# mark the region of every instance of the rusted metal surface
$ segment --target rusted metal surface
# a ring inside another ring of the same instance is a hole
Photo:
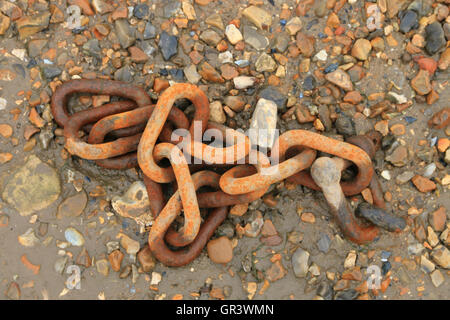
[[[363,205],[356,212],[366,220],[391,231],[400,231],[404,225],[404,220],[386,213],[381,186],[374,172],[371,160],[381,143],[381,136],[375,131],[362,136],[352,137],[343,142],[315,133],[304,130],[293,130],[283,133],[277,140],[271,150],[269,157],[259,151],[253,150],[249,138],[242,132],[209,121],[209,102],[204,92],[193,84],[175,84],[163,92],[154,107],[145,91],[130,84],[109,80],[71,80],[58,87],[52,98],[52,112],[57,123],[64,128],[67,150],[72,154],[95,161],[100,166],[113,169],[140,167],[149,197],[151,214],[155,220],[149,234],[149,246],[156,259],[169,266],[181,266],[190,262],[198,256],[216,229],[226,217],[230,205],[249,203],[263,196],[272,184],[285,180],[317,190],[322,190],[331,209],[346,237],[357,243],[368,243],[377,237],[379,229],[356,218],[344,195],[356,195],[368,186],[371,190],[376,208]],[[114,102],[68,115],[67,102],[70,96],[76,93],[88,93],[123,97],[130,100]],[[191,124],[182,110],[173,107],[176,101],[184,98],[190,100],[196,109]],[[342,170],[353,165],[358,171],[352,181],[340,181]],[[175,191],[166,202],[161,184],[174,182]],[[173,227],[173,222],[182,211],[184,215],[184,225],[177,232]],[[215,208],[201,225],[200,208]],[[206,169],[211,166],[228,170],[222,175]],[[197,189],[204,186],[213,187],[216,191],[198,193]],[[336,157],[332,158],[323,157],[316,160],[317,150]],[[89,134],[86,142],[78,137],[80,129]],[[169,160],[170,167],[162,167],[157,164],[165,158]],[[209,145],[203,142],[213,139],[221,144]],[[195,160],[194,164],[188,166],[188,160]]]
[[[195,105],[195,114],[190,129],[191,136],[194,137],[194,131],[195,123],[197,122],[202,134],[206,128],[209,117],[209,102],[204,92],[194,85],[188,84],[175,84],[165,90],[158,100],[155,110],[152,114],[142,135],[138,148],[138,163],[144,174],[156,182],[163,183],[167,183],[173,181],[175,177],[172,168],[162,168],[154,161],[153,154],[157,140],[172,108],[176,100],[184,98],[188,99]]]
[[[67,81],[56,88],[51,100],[51,107],[54,118],[58,125],[64,128],[69,119],[69,115],[67,109],[68,100],[71,95],[77,93],[87,93],[96,94],[117,96],[129,99],[135,102],[139,108],[151,104],[151,99],[143,89],[128,83],[113,80],[95,79],[77,79]]]

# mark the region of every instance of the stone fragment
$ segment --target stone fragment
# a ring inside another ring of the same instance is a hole
[[[294,253],[292,257],[292,264],[294,271],[295,276],[301,278],[306,277],[307,274],[309,269],[308,261],[309,259],[309,253],[301,248],[298,248]]]
[[[450,251],[445,247],[441,245],[438,245],[438,246],[434,248],[431,254],[432,259],[440,266],[445,269],[450,269]]]
[[[115,21],[115,26],[116,34],[119,40],[121,46],[125,49],[129,47],[134,44],[136,39],[132,33],[130,26],[127,20],[123,19],[119,19]]]
[[[413,183],[420,192],[426,193],[432,191],[436,189],[436,184],[432,181],[424,177],[419,175],[416,175],[411,179]]]
[[[137,181],[132,183],[125,193],[121,196],[114,196],[111,201],[111,204],[114,210],[121,216],[127,218],[135,219],[143,215],[149,216],[150,204],[148,197],[147,189],[142,181]]]
[[[59,219],[66,217],[75,217],[80,216],[83,212],[86,206],[88,198],[87,197],[86,192],[82,191],[72,196],[67,198],[58,206],[57,217]]]
[[[250,129],[249,136],[252,144],[257,145],[264,148],[271,148],[274,142],[276,133],[277,117],[277,105],[273,101],[260,98],[257,104],[250,123]]]
[[[259,57],[255,63],[255,65],[256,71],[261,72],[272,72],[276,70],[277,64],[276,63],[271,56],[265,53],[262,53]]]
[[[64,234],[66,239],[71,245],[76,246],[83,246],[85,242],[85,240],[83,236],[79,231],[72,227],[70,227],[66,229]]]
[[[137,257],[140,264],[144,272],[148,272],[152,271],[155,266],[156,262],[148,246],[146,246],[138,252]]]
[[[365,39],[357,39],[353,47],[351,52],[352,56],[360,60],[367,60],[369,54],[372,48],[371,42],[369,40]]]
[[[226,116],[223,109],[222,105],[220,101],[215,101],[211,103],[210,104],[210,117],[209,119],[210,121],[218,123],[223,124],[226,122]]]
[[[231,242],[226,236],[223,236],[209,241],[207,245],[207,249],[208,255],[211,260],[216,263],[222,264],[226,264],[232,260],[233,256],[233,250]]]
[[[243,39],[243,37],[239,29],[233,24],[228,24],[225,30],[225,35],[226,35],[229,42],[234,45],[240,41],[244,40]]]
[[[350,77],[346,72],[341,69],[338,69],[330,73],[326,74],[325,78],[329,81],[347,91],[352,91],[353,89],[353,85],[350,79]]]
[[[159,42],[158,44],[160,48],[163,55],[164,60],[168,61],[169,60],[175,55],[177,54],[178,50],[178,40],[176,36],[170,35],[165,31],[163,31],[160,36]]]
[[[23,17],[16,21],[16,25],[19,35],[20,40],[24,40],[26,38],[47,28],[49,24],[51,15],[52,14],[48,11],[41,13],[30,16]]]
[[[430,76],[428,72],[422,69],[420,69],[416,76],[412,79],[411,84],[411,85],[416,92],[420,95],[425,95],[429,93],[432,89],[430,81]]]
[[[119,250],[114,250],[108,255],[108,259],[111,265],[111,269],[116,272],[120,271],[121,267],[121,264],[124,257],[124,254]]]
[[[272,18],[270,14],[262,8],[251,5],[242,11],[242,15],[245,17],[256,26],[260,29],[267,29],[271,26],[272,22]]]

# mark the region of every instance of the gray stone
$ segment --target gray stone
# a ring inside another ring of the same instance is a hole
[[[201,77],[201,76],[197,71],[196,66],[193,64],[191,64],[183,69],[184,73],[185,76],[189,83],[197,84],[200,81]]]
[[[337,132],[340,134],[348,136],[352,136],[356,134],[355,125],[352,119],[348,116],[344,114],[340,114],[338,118],[336,119],[335,124]]]
[[[244,24],[243,30],[245,43],[251,46],[257,50],[265,50],[269,45],[269,40],[263,35],[258,32],[256,28],[249,26],[245,26]]]
[[[165,6],[164,5],[163,14],[164,18],[169,18],[176,15],[178,13],[182,14],[181,5],[181,1],[175,0],[169,0]]]
[[[395,180],[397,184],[401,185],[407,182],[412,179],[413,176],[414,178],[415,173],[410,171],[406,171],[397,176]]]
[[[66,229],[64,234],[66,239],[71,245],[76,246],[83,246],[85,242],[83,235],[77,230],[75,228],[71,227],[70,227]]]
[[[152,39],[156,37],[156,28],[149,22],[147,22],[145,26],[144,32],[143,35],[144,40]]]
[[[416,12],[411,10],[405,10],[400,16],[400,23],[399,27],[400,31],[404,33],[408,33],[409,31],[418,27],[418,16]]]
[[[127,20],[123,19],[119,19],[115,21],[115,26],[116,34],[119,40],[120,45],[125,49],[133,45],[136,39],[135,38],[129,24],[128,24]]]
[[[309,253],[301,248],[298,248],[295,252],[292,257],[292,264],[294,271],[295,276],[300,278],[305,277],[306,277],[309,268],[308,263],[309,257]]]
[[[323,233],[321,233],[321,237],[317,243],[318,247],[321,252],[326,253],[329,251],[330,243],[331,241],[328,235]]]
[[[163,31],[160,36],[159,42],[158,44],[165,60],[170,60],[170,58],[177,54],[178,50],[178,40],[176,36],[170,35],[167,32]]]
[[[130,82],[133,80],[133,77],[130,66],[128,65],[125,66],[117,70],[114,74],[114,79],[119,81]]]
[[[271,100],[276,103],[276,104],[279,109],[283,109],[285,105],[287,99],[285,95],[281,94],[277,88],[272,86],[267,86],[267,87],[260,91],[258,95],[261,98],[268,99],[266,100]]]
[[[45,208],[52,204],[59,196],[61,189],[59,178],[56,170],[32,154],[28,160],[8,181],[2,194],[3,200],[15,208],[21,216],[26,216],[32,213]]]
[[[265,53],[262,53],[258,58],[255,64],[256,71],[261,72],[272,72],[276,70],[277,64],[276,63],[271,56]]]
[[[444,34],[444,30],[439,22],[433,22],[425,28],[426,36],[425,35],[426,41],[426,45],[425,47],[427,51],[430,55],[434,55],[436,53],[442,48],[445,46],[446,42]]]
[[[450,251],[445,247],[441,245],[439,245],[435,248],[434,248],[431,254],[433,261],[443,268],[448,269],[450,269]]]
[[[435,287],[439,287],[443,282],[444,284],[445,279],[441,272],[437,269],[431,273],[430,276],[432,282]]]
[[[209,30],[206,30],[201,33],[199,38],[206,43],[211,46],[215,46],[214,47],[220,42],[222,38],[218,33],[211,29],[207,29]]]
[[[60,75],[61,75],[62,71],[58,67],[54,67],[53,66],[49,67],[44,67],[42,70],[42,74],[46,80],[47,79],[49,81],[53,80],[56,77]]]
[[[279,53],[281,53],[285,52],[288,46],[289,42],[290,41],[288,36],[284,34],[279,34],[275,39],[273,46]]]

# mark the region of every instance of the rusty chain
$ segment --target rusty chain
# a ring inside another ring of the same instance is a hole
[[[112,169],[124,169],[140,166],[150,201],[150,211],[155,220],[150,230],[148,241],[150,249],[157,259],[168,266],[180,266],[188,264],[198,256],[219,225],[224,221],[228,213],[228,206],[252,202],[265,194],[271,185],[284,180],[316,190],[322,190],[339,225],[346,236],[355,243],[366,243],[374,240],[379,233],[377,226],[393,231],[401,231],[405,226],[404,220],[387,213],[380,184],[375,174],[371,160],[379,146],[380,138],[376,133],[348,138],[345,143],[307,130],[291,130],[280,135],[274,144],[269,156],[253,149],[250,140],[245,134],[218,124],[209,122],[209,102],[204,92],[193,84],[175,84],[164,91],[154,106],[146,91],[134,85],[117,81],[99,80],[70,80],[59,86],[52,96],[51,107],[54,118],[58,125],[64,128],[65,148],[73,155],[86,159],[95,160],[99,166]],[[127,99],[69,114],[68,103],[70,96],[79,93],[85,93],[114,96]],[[373,205],[365,203],[358,207],[354,215],[344,196],[360,194],[366,188],[370,189],[373,199]],[[222,147],[210,146],[201,140],[206,129],[219,130],[225,137]],[[179,99],[189,99],[195,107],[195,113],[191,123],[182,111],[173,105]],[[353,166],[358,171],[351,181],[340,181],[340,171]],[[165,183],[174,183],[175,192],[166,203],[162,187]],[[184,216],[184,224],[177,232],[173,227],[173,222],[182,211]],[[223,175],[205,169],[212,166],[228,168]],[[201,208],[210,208],[210,213],[202,224]],[[169,159],[170,167],[162,167],[157,164],[164,158]],[[198,188],[207,186],[217,190],[197,193]],[[316,158],[318,151],[336,158]],[[188,131],[189,135],[179,135],[174,128]],[[78,134],[82,129],[88,134],[83,140]],[[189,166],[187,159],[195,159],[200,162]],[[297,154],[288,158],[288,150],[296,150]],[[200,128],[200,132],[195,132],[195,124]],[[116,140],[105,141],[107,136]]]

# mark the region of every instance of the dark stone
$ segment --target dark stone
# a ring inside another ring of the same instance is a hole
[[[358,296],[358,292],[354,289],[350,289],[342,291],[341,291],[336,294],[335,296],[335,300],[353,300],[357,298]]]
[[[416,12],[412,10],[405,10],[400,16],[401,22],[399,28],[401,32],[406,33],[407,33],[413,29],[416,29],[418,26],[418,16]]]
[[[42,71],[43,76],[48,80],[50,81],[54,78],[60,75],[63,72],[57,67],[44,67]]]
[[[342,135],[351,136],[355,135],[355,126],[351,118],[344,114],[340,114],[338,118],[336,119],[335,124],[337,132]]]
[[[426,27],[425,29],[426,35],[426,45],[425,47],[427,51],[430,55],[433,55],[438,52],[441,48],[445,46],[446,43],[443,29],[439,22],[434,22]]]
[[[159,42],[159,46],[163,55],[163,57],[166,61],[170,60],[170,58],[177,54],[178,50],[178,40],[176,36],[170,35],[166,32],[164,30],[161,34]]]
[[[285,105],[286,99],[286,97],[278,91],[275,87],[271,86],[267,86],[267,87],[260,91],[259,93],[259,97],[264,99],[271,100],[277,105],[278,109],[283,109]]]
[[[319,118],[324,126],[326,131],[330,131],[332,127],[332,123],[331,121],[329,109],[327,105],[321,104],[318,108]]]
[[[338,67],[339,66],[338,63],[333,63],[331,64],[324,69],[324,72],[325,74],[330,73],[336,70]]]
[[[169,69],[169,73],[172,77],[172,79],[177,81],[179,82],[183,82],[184,80],[184,73],[182,69]]]
[[[146,40],[151,39],[156,37],[156,28],[149,22],[147,22],[147,23],[144,30],[143,36],[144,40]]]
[[[321,233],[321,237],[317,243],[318,247],[319,250],[324,253],[327,253],[329,250],[330,243],[331,241],[328,235],[324,233]]]
[[[316,82],[315,78],[311,75],[309,75],[304,79],[303,86],[303,90],[308,91],[309,91],[313,90],[316,86]]]
[[[327,282],[321,282],[318,287],[316,293],[319,296],[326,300],[332,300],[333,294],[333,289],[331,285]]]
[[[100,42],[96,39],[92,39],[88,41],[83,45],[83,52],[87,55],[95,57],[100,58],[101,54],[101,49],[99,43]]]
[[[127,65],[117,70],[114,74],[114,79],[119,81],[130,82],[132,79],[133,78],[131,72],[130,67]]]
[[[139,4],[134,7],[133,14],[135,17],[139,19],[144,19],[147,15],[148,17],[149,8],[147,4]]]
[[[383,276],[387,274],[387,273],[391,268],[391,263],[388,261],[384,261],[386,262],[383,262],[382,266],[381,270],[382,268],[382,274]]]

